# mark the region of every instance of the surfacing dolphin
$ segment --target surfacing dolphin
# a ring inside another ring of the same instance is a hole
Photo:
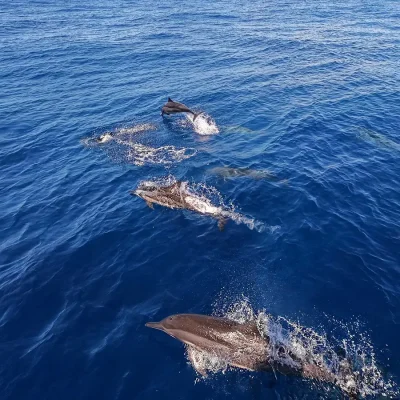
[[[169,114],[184,113],[189,113],[193,115],[193,121],[202,113],[196,113],[194,112],[185,105],[181,103],[173,101],[169,96],[167,103],[162,107],[161,113],[162,117],[164,114],[169,115]]]
[[[130,192],[132,195],[136,195],[146,201],[146,203],[150,208],[154,208],[153,204],[156,204],[173,209],[187,209],[205,215],[210,216],[218,220],[218,227],[222,231],[227,221],[232,215],[229,211],[225,210],[221,207],[214,206],[207,198],[196,194],[189,190],[187,182],[178,181],[170,185],[164,186],[151,182],[142,182],[137,189]]]
[[[207,371],[198,366],[194,359],[196,350],[215,356],[232,366],[253,371],[277,371],[284,374],[295,375],[331,383],[336,383],[336,376],[325,367],[301,360],[292,353],[281,346],[274,353],[270,344],[270,338],[261,334],[256,322],[252,321],[242,324],[230,319],[196,314],[176,314],[168,317],[159,322],[150,322],[145,324],[148,327],[160,330],[164,332],[187,345],[188,355],[193,365],[200,374],[205,375]],[[350,385],[346,388],[341,388],[350,398],[356,398],[355,386]],[[342,374],[352,374],[349,364],[344,364]]]

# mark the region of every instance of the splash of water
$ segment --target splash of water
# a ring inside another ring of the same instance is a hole
[[[190,185],[190,190],[193,195],[201,199],[202,201],[207,202],[211,205],[218,208],[220,216],[224,217],[233,221],[237,224],[242,224],[246,225],[249,229],[254,230],[261,233],[265,230],[265,226],[263,223],[252,218],[250,218],[236,211],[236,206],[232,203],[227,204],[225,200],[219,191],[214,187],[208,186],[203,183],[198,183]]]
[[[321,389],[325,389],[326,382],[335,384],[345,393],[363,397],[372,396],[383,396],[396,399],[400,392],[395,382],[389,379],[385,379],[378,365],[374,349],[368,336],[362,329],[362,325],[358,322],[351,324],[345,324],[331,319],[342,332],[336,336],[330,335],[329,341],[325,332],[320,333],[283,317],[274,317],[265,311],[254,312],[248,299],[244,298],[227,306],[216,306],[215,315],[224,317],[242,324],[251,321],[255,321],[261,335],[269,339],[268,350],[268,358],[271,364],[279,365],[301,371],[304,378],[318,379],[317,384]],[[205,372],[214,373],[224,373],[231,368],[225,360],[220,360],[216,355],[190,348],[186,353],[189,361],[196,371],[204,371],[203,378],[207,377]]]
[[[208,115],[204,113],[198,115],[194,120],[194,116],[190,114],[186,114],[186,116],[187,120],[191,123],[195,132],[200,135],[214,135],[219,133],[219,129],[217,125],[213,119]]]

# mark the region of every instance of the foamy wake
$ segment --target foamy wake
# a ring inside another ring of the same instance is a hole
[[[161,164],[168,165],[176,162],[180,162],[193,156],[197,153],[197,150],[193,148],[177,148],[171,145],[155,148],[136,143],[119,142],[130,147],[127,153],[127,160],[139,166],[146,164]]]
[[[208,115],[204,113],[203,113],[199,115],[194,120],[194,116],[190,114],[186,114],[186,117],[193,127],[194,131],[200,135],[214,135],[219,133],[219,129],[214,120]]]
[[[132,135],[143,132],[152,131],[157,129],[157,125],[150,123],[143,123],[135,125],[124,127],[120,127],[112,131],[108,131],[96,136],[88,137],[82,140],[83,145],[89,147],[98,146],[113,141],[117,138]]]
[[[361,325],[357,323],[348,325],[334,321],[342,333],[336,337],[332,336],[328,341],[326,333],[319,333],[312,329],[304,327],[298,323],[289,320],[283,317],[274,317],[265,311],[255,312],[247,299],[243,299],[227,307],[217,310],[216,315],[225,317],[240,323],[251,321],[256,321],[259,330],[262,335],[269,338],[268,358],[271,363],[297,369],[303,368],[303,377],[308,378],[318,376],[320,380],[313,380],[314,385],[322,389],[326,388],[326,383],[333,383],[345,393],[359,396],[363,398],[369,396],[373,397],[380,396],[391,398],[398,398],[400,392],[395,382],[389,379],[385,380],[381,371],[378,366],[374,350],[369,337],[365,332],[361,331]],[[197,371],[213,373],[223,373],[232,367],[224,360],[219,359],[216,355],[190,348],[187,352],[188,360]]]
[[[266,231],[266,230],[270,232],[271,233],[273,233],[281,228],[279,225],[273,226],[268,226],[261,222],[256,220],[257,219],[247,217],[242,214],[235,212],[230,212],[228,211],[226,216],[237,224],[243,224],[247,226],[250,230],[254,230],[260,233]]]
[[[130,127],[126,127],[118,128],[114,133],[114,135],[118,136],[119,135],[129,135],[139,133],[139,132],[152,131],[157,129],[157,125],[150,123],[145,123],[141,124],[138,124]]]
[[[116,161],[128,162],[140,166],[147,164],[160,164],[167,165],[182,161],[195,155],[198,151],[193,148],[180,148],[170,145],[156,148],[133,142],[131,135],[157,129],[156,125],[149,123],[145,123],[127,127],[118,128],[112,132],[106,132],[98,136],[87,138],[82,141],[84,145],[91,147],[96,146],[100,146],[108,153],[110,157]]]

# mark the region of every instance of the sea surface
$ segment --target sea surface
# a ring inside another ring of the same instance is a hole
[[[183,344],[144,325],[176,313],[221,314],[239,321],[267,317],[274,340],[289,346],[300,337],[303,351],[328,363],[338,344],[359,376],[358,389],[365,398],[399,398],[400,368],[400,8],[399,0],[297,1],[209,1],[54,1],[0,1],[0,396],[1,400],[264,399],[339,399],[342,395],[338,387],[297,377],[245,371],[214,363],[206,379],[198,375],[188,359]],[[237,215],[220,231],[214,218],[187,211],[147,207],[143,200],[128,193],[144,181],[169,182],[182,179],[203,197]],[[203,113],[194,121],[184,114],[161,118],[160,109],[169,97]],[[110,132],[110,140],[97,141]]]

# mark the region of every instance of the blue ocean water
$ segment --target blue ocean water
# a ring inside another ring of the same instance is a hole
[[[144,324],[175,313],[216,313],[244,306],[289,319],[328,338],[352,344],[381,375],[379,382],[400,382],[400,124],[399,29],[400,5],[398,1],[216,1],[190,2],[126,1],[17,1],[0,3],[0,189],[2,204],[0,211],[0,399],[285,399],[340,398],[335,389],[299,378],[234,370],[220,371],[200,380],[185,356],[183,345],[166,335],[146,328]],[[214,219],[185,211],[156,207],[151,211],[140,198],[128,195],[142,181],[167,177],[184,180],[218,194],[223,203],[266,227],[260,231],[231,221],[221,233]],[[169,96],[205,113],[219,133],[206,135],[182,115],[163,119],[159,111]],[[254,179],[258,176],[221,176],[212,172],[220,166],[270,172],[277,179]],[[88,140],[109,131],[122,133],[123,140],[88,147]],[[192,149],[188,158],[176,156],[178,149]],[[378,399],[387,389],[379,389],[369,397]]]

